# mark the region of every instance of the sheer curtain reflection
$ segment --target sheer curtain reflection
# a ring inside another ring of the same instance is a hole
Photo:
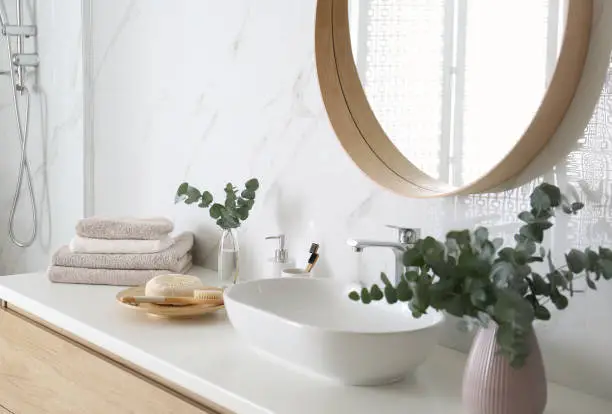
[[[493,2],[458,0],[353,0],[351,4],[351,23],[354,53],[362,82],[371,106],[387,134],[402,153],[429,175],[457,185],[472,181],[485,173],[508,152],[522,134],[538,108],[557,58],[563,24],[562,0],[518,0]]]
[[[516,189],[496,194],[483,194],[456,198],[460,207],[455,210],[463,214],[462,219],[471,220],[479,224],[490,225],[509,240],[517,228],[516,215],[529,206],[529,195],[535,185],[543,180],[555,183],[567,194],[586,202],[586,207],[576,216],[570,217],[558,216],[551,238],[553,250],[559,255],[571,247],[584,248],[597,245],[609,245],[612,240],[612,208],[611,204],[612,184],[612,59],[601,94],[592,116],[583,134],[578,140],[577,148],[560,161],[551,172],[530,183]]]

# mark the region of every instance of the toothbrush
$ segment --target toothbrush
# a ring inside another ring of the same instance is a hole
[[[318,260],[319,259],[319,255],[317,253],[313,253],[308,260],[308,263],[305,269],[305,270],[307,273],[311,272],[314,266]]]
[[[307,264],[305,270],[306,272],[310,272],[316,263],[318,259],[319,255],[318,254],[319,244],[317,243],[311,243],[309,253],[311,253],[307,262]]]

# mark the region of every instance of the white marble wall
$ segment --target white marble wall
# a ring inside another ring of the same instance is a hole
[[[312,240],[322,244],[317,273],[338,278],[370,280],[382,270],[392,271],[392,253],[374,250],[358,256],[345,245],[348,237],[394,238],[394,233],[383,225],[398,224],[422,228],[424,234],[442,235],[445,230],[486,223],[499,232],[513,232],[513,217],[524,202],[529,189],[476,197],[423,200],[406,199],[379,188],[359,171],[341,148],[328,121],[319,92],[314,59],[314,17],[316,1],[238,0],[229,2],[142,0],[94,0],[93,27],[95,108],[94,201],[96,214],[165,214],[175,219],[178,228],[197,231],[199,258],[206,265],[215,267],[218,232],[208,214],[194,207],[172,205],[177,184],[185,180],[219,194],[227,180],[237,183],[256,175],[263,184],[253,213],[241,233],[245,274],[255,276],[273,249],[262,238],[282,231],[288,236],[290,252],[302,260]],[[612,286],[602,286],[599,292],[590,292],[574,299],[569,309],[539,330],[550,379],[606,397],[612,385],[612,361],[607,355],[612,336],[606,327],[612,314]],[[560,253],[574,242],[584,245],[610,242],[610,211],[612,136],[608,125],[610,98],[606,92],[578,152],[547,171],[546,177],[562,184],[582,182],[598,191],[580,220],[562,223],[552,245]],[[449,333],[444,342],[463,348],[469,339]],[[580,115],[563,131],[582,130]],[[590,87],[598,91],[602,84],[597,78]],[[592,105],[583,104],[581,110],[590,112]],[[610,29],[599,37],[611,37]]]
[[[29,87],[31,91],[31,116],[28,152],[31,164],[39,219],[39,236],[33,246],[23,249],[12,245],[8,236],[7,224],[20,161],[20,147],[13,110],[10,77],[0,76],[0,275],[42,270],[48,265],[50,255],[56,247],[65,242],[74,230],[74,223],[82,214],[83,202],[82,85],[81,0],[26,0],[25,15],[26,22],[35,21],[38,26],[39,35],[35,45],[29,41],[27,51],[33,51],[34,45],[38,50],[41,61],[39,69],[29,76]],[[22,240],[28,236],[31,226],[29,202],[25,190],[17,211],[15,231]],[[0,70],[8,70],[8,60],[5,43],[3,38],[0,42]],[[4,0],[11,23],[15,24],[16,0]]]

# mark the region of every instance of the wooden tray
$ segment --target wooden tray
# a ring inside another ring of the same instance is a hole
[[[116,296],[117,301],[123,306],[135,310],[146,313],[152,316],[166,318],[191,318],[196,317],[217,311],[224,308],[224,305],[213,306],[209,305],[190,305],[182,306],[160,305],[146,303],[137,305],[133,305],[122,302],[120,298],[127,296],[141,296],[145,295],[145,286],[138,286],[125,289],[119,292]],[[216,287],[205,287],[200,289],[213,290],[223,290]]]

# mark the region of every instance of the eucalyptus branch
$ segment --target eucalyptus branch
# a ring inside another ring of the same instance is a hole
[[[481,227],[472,232],[466,230],[449,232],[444,242],[429,237],[419,240],[404,253],[403,264],[409,269],[395,287],[382,273],[383,289],[376,284],[350,293],[349,298],[367,303],[384,299],[391,304],[399,301],[407,303],[414,317],[420,317],[431,308],[468,320],[472,326],[486,326],[491,320],[498,325],[497,340],[501,353],[507,356],[512,366],[521,367],[529,353],[527,336],[535,319],[549,320],[552,314],[546,306],[551,303],[560,311],[570,304],[566,292],[571,296],[580,291],[574,289],[574,282],[584,276],[589,289],[596,289],[596,281],[612,279],[612,250],[602,247],[595,251],[588,248],[583,251],[572,248],[565,256],[565,264],[556,267],[550,253],[542,245],[546,231],[553,227],[556,209],[572,216],[585,206],[579,201],[570,202],[556,186],[542,182],[530,195],[530,210],[519,213],[518,218],[524,223],[514,237],[515,247],[504,247],[501,239],[489,239],[488,229]],[[549,267],[544,277],[531,268],[532,263],[543,263]]]
[[[259,187],[259,181],[254,178],[249,180],[245,184],[245,189],[238,194],[238,190],[232,183],[228,183],[224,190],[226,196],[224,204],[214,203],[213,195],[208,191],[201,192],[200,190],[186,182],[182,183],[178,188],[175,198],[175,203],[183,202],[186,204],[193,204],[197,203],[198,207],[209,209],[209,213],[212,218],[216,220],[216,224],[223,229],[231,229],[240,227],[242,223],[249,217],[250,212],[254,205],[256,196],[256,192]]]

